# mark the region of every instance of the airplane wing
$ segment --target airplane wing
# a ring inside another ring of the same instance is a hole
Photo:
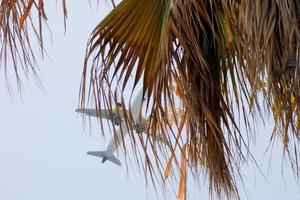
[[[79,108],[75,110],[75,112],[85,114],[89,116],[96,117],[97,117],[97,114],[96,109],[81,109]]]
[[[106,109],[102,109],[99,111],[99,115],[97,115],[97,113],[96,109],[76,109],[75,112],[81,113],[86,115],[88,116],[95,117],[99,117],[103,119],[109,120],[113,120],[111,121],[116,125],[120,125],[119,120],[117,112],[113,111],[112,110],[112,115],[111,117],[110,111]],[[121,113],[120,115],[121,121],[123,116]]]

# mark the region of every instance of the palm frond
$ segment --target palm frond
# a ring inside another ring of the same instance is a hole
[[[0,5],[0,11],[1,15],[0,20],[0,39],[1,47],[0,54],[1,72],[7,74],[10,69],[7,67],[12,66],[18,84],[21,80],[20,76],[22,71],[26,74],[31,71],[35,74],[36,73],[35,64],[35,54],[31,45],[32,39],[32,33],[38,39],[41,50],[44,51],[43,46],[43,41],[42,26],[43,22],[47,19],[44,9],[44,5],[42,0],[37,1],[31,0],[25,1],[2,1]],[[35,20],[32,12],[37,11],[37,17],[38,25],[35,25]]]
[[[38,78],[37,74],[38,68],[36,64],[36,56],[39,52],[43,55],[45,51],[44,46],[43,33],[44,25],[47,21],[47,17],[44,4],[44,0],[3,0],[0,4],[0,66],[0,74],[5,75],[8,83],[12,72],[15,75],[16,84],[20,87],[21,85],[22,76],[26,76],[30,73],[33,73],[34,77]],[[64,25],[66,30],[67,9],[65,0],[62,0],[62,4],[64,19]],[[37,40],[37,45],[34,45],[34,39]]]

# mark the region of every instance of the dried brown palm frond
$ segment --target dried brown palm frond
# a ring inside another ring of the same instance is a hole
[[[244,46],[248,48],[240,48],[237,54],[240,58],[245,60],[241,66],[242,70],[246,75],[246,79],[250,84],[254,99],[257,96],[258,84],[261,80],[267,85],[263,88],[264,100],[268,106],[268,110],[272,111],[275,123],[273,136],[280,136],[284,144],[284,148],[290,157],[297,176],[299,172],[299,148],[298,150],[300,128],[299,130],[299,113],[300,103],[299,98],[300,92],[299,75],[300,65],[299,53],[300,49],[300,2],[296,0],[280,1],[271,1],[264,0],[253,3],[246,1],[241,1],[239,8],[239,18],[240,28],[243,34],[245,44],[240,45],[240,47]]]
[[[11,67],[12,67],[16,77],[16,80],[19,84],[21,79],[20,77],[22,72],[26,74],[31,71],[31,72],[36,73],[35,64],[35,55],[33,49],[31,45],[33,34],[38,39],[40,47],[43,52],[43,48],[42,27],[43,21],[47,19],[44,9],[44,5],[42,0],[38,1],[31,0],[23,1],[20,0],[14,1],[3,0],[5,1],[1,1],[0,8],[0,38],[1,48],[0,53],[1,73],[7,74]],[[35,14],[33,10],[37,11],[36,17],[38,21],[38,25],[37,26],[33,15]]]
[[[44,51],[43,36],[43,27],[47,19],[46,13],[44,7],[44,0],[3,0],[0,4],[0,70],[0,74],[9,75],[12,71],[15,75],[16,81],[20,87],[22,75],[27,75],[32,72],[35,76],[37,72],[36,60],[35,57],[39,47],[43,56]],[[65,0],[62,0],[62,3],[64,19],[66,25],[67,12]],[[34,38],[38,41],[38,45],[33,45]]]

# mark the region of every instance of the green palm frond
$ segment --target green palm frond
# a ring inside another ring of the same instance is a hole
[[[95,60],[104,59],[105,66],[102,74],[99,75],[100,79],[106,76],[106,73],[113,64],[118,56],[120,56],[116,65],[115,75],[120,69],[122,75],[124,74],[125,78],[123,86],[124,87],[136,64],[138,69],[136,73],[135,84],[139,81],[143,72],[144,72],[144,86],[148,87],[150,82],[152,82],[153,76],[157,71],[158,67],[163,62],[167,62],[162,59],[169,44],[167,38],[165,38],[168,26],[167,27],[170,8],[170,1],[148,1],[131,0],[127,1],[122,1],[93,31],[89,44],[87,59],[93,56]],[[91,70],[98,71],[98,65]],[[106,55],[104,51],[108,51]],[[86,64],[84,68],[88,68]],[[92,54],[96,52],[96,55],[93,55]],[[102,56],[105,58],[100,58]]]

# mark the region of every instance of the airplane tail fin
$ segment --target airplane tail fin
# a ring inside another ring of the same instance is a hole
[[[107,156],[105,151],[90,151],[86,153],[89,155],[90,155],[102,158],[102,163],[103,163],[107,160],[108,160],[119,166],[121,166],[121,162],[113,155],[109,156]]]

